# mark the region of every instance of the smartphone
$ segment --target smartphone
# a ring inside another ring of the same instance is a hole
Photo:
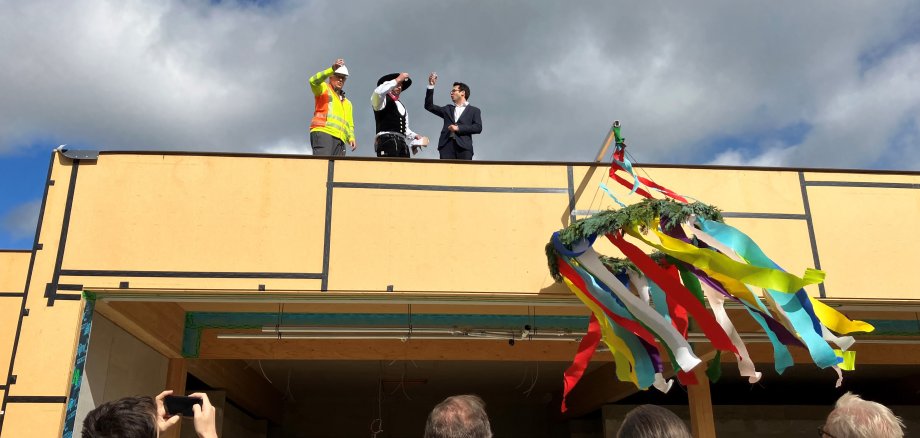
[[[189,417],[194,417],[193,407],[196,404],[203,407],[203,400],[199,398],[186,396],[167,395],[164,399],[164,404],[167,412],[170,416],[175,415],[179,415]]]

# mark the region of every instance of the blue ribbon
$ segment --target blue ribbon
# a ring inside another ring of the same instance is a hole
[[[551,240],[557,252],[565,257],[572,258],[578,257],[594,244],[597,236],[596,235],[590,236],[578,242],[575,242],[572,249],[567,248],[561,241],[558,231],[553,233]]]

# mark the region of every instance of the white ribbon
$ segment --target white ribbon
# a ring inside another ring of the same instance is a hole
[[[661,373],[656,373],[654,382],[653,386],[661,392],[667,394],[671,388],[673,384],[673,379],[665,380]]]
[[[654,332],[658,334],[673,353],[678,364],[683,371],[689,372],[702,362],[694,353],[689,344],[674,327],[655,311],[625,287],[599,260],[599,256],[593,248],[588,248],[584,253],[576,258],[581,264],[586,269],[602,282],[606,284],[623,303],[633,316],[648,327]]]
[[[757,372],[755,366],[745,345],[736,329],[727,314],[724,308],[725,297],[719,292],[705,282],[700,282],[701,286],[716,320],[728,336],[738,352],[736,356],[740,375],[748,377],[749,383],[757,383],[763,374]]]

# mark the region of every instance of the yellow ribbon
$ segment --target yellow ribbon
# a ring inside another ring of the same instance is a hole
[[[846,371],[854,371],[855,369],[856,351],[851,350],[849,351],[843,351],[835,348],[834,352],[836,356],[842,358],[843,362],[838,365],[841,370]]]
[[[848,334],[854,332],[870,332],[874,331],[874,326],[863,321],[849,319],[844,315],[820,301],[812,297],[809,297],[816,315],[822,324],[832,331],[842,334]]]
[[[655,244],[641,234],[636,224],[625,229],[628,234],[665,253],[690,264],[702,270],[717,280],[732,279],[754,286],[789,293],[794,293],[805,286],[822,282],[825,274],[822,270],[806,269],[805,275],[801,278],[780,270],[759,267],[737,262],[722,254],[711,250],[698,248],[692,245],[666,235],[657,230],[658,224],[657,219],[649,229],[661,239],[661,244]]]

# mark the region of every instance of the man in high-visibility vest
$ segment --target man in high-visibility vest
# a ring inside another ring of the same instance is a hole
[[[317,73],[309,79],[311,90],[315,97],[315,110],[310,126],[310,140],[314,155],[329,156],[345,156],[345,143],[350,145],[352,151],[356,150],[356,145],[351,102],[345,98],[344,84],[348,76],[348,72],[344,59],[337,59],[331,67]]]

